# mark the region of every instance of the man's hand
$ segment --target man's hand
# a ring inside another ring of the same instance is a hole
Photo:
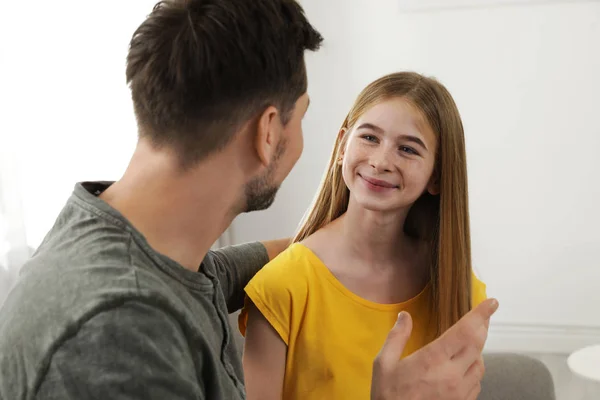
[[[284,239],[279,239],[267,241],[262,242],[262,243],[267,251],[268,256],[270,261],[282,252],[293,243],[291,238],[282,238]]]
[[[472,310],[436,340],[402,360],[401,355],[412,330],[412,322],[409,314],[405,312],[401,313],[396,324],[389,334],[374,363],[371,396],[371,400],[475,400],[480,392],[480,383],[484,373],[484,368],[481,353],[487,338],[490,318],[498,308],[498,302],[494,299],[488,299]]]

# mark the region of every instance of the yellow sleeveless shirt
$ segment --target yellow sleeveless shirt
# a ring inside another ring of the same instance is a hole
[[[379,304],[361,298],[343,286],[316,255],[304,245],[295,243],[264,267],[246,286],[246,294],[278,333],[288,347],[283,392],[283,400],[330,399],[369,399],[373,361],[381,348],[400,311],[409,311],[413,321],[413,331],[404,351],[405,356],[421,348],[431,340],[432,332],[429,328],[430,314],[430,284],[426,286],[420,294],[405,302],[396,304]],[[472,284],[472,302],[474,306],[486,299],[486,286],[473,275]],[[248,309],[244,308],[239,317],[240,332],[245,335]]]

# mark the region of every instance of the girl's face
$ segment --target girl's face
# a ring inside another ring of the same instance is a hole
[[[427,190],[433,194],[438,194],[437,185],[432,178],[435,162],[437,147],[436,136],[419,112],[409,103],[401,98],[394,98],[374,105],[363,114],[349,132],[342,162],[342,172],[343,178],[354,200],[364,208],[375,211],[395,211],[408,208]]]

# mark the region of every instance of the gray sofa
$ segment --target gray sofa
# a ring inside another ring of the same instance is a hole
[[[547,367],[540,361],[527,356],[516,354],[484,354],[484,359],[486,371],[482,384],[482,391],[478,400],[556,400],[553,379]]]

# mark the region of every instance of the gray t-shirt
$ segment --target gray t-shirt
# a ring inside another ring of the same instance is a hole
[[[41,400],[68,399],[245,399],[241,364],[226,315],[240,308],[243,302],[243,289],[249,279],[269,260],[264,245],[257,243],[229,247],[208,253],[198,272],[189,271],[170,259],[152,250],[142,235],[117,211],[97,197],[110,184],[103,182],[76,184],[73,193],[48,234],[30,261],[23,267],[18,281],[0,310],[0,400],[36,399]]]

